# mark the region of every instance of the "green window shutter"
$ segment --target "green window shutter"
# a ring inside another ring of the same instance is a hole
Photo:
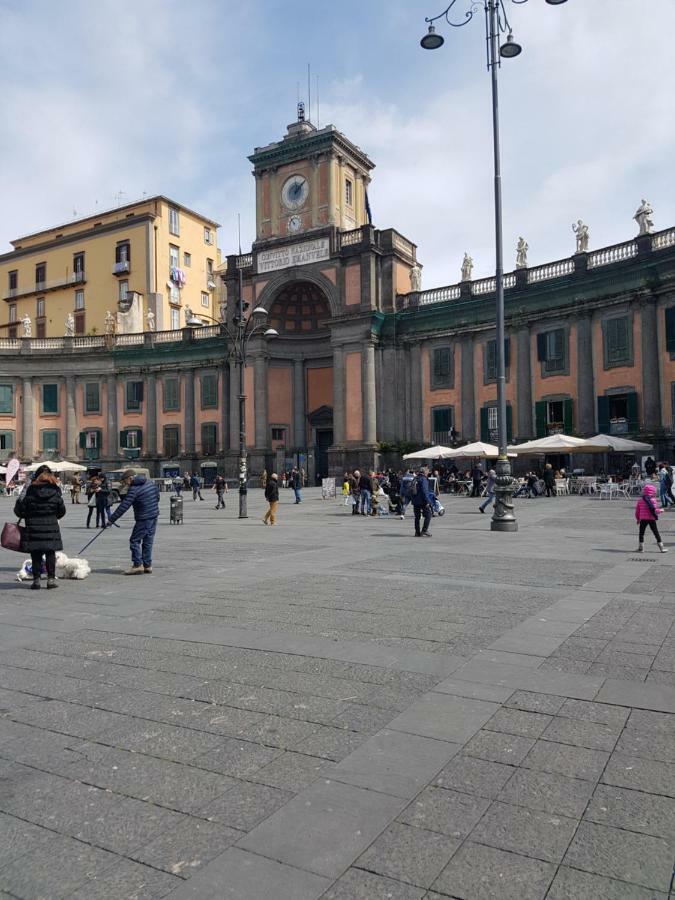
[[[670,353],[675,353],[675,306],[665,309],[666,341],[667,351]]]
[[[609,398],[606,396],[597,396],[598,424],[599,433],[604,434],[609,434]]]
[[[535,414],[536,436],[537,438],[546,437],[547,411],[547,405],[546,401],[537,401],[535,404]]]
[[[445,432],[449,432],[451,427],[450,414],[450,407],[438,408],[433,410],[433,433]]]
[[[636,392],[626,394],[628,426],[629,432],[635,432],[639,430],[638,411],[638,396]]]
[[[506,421],[507,439],[507,443],[511,443],[513,439],[512,432],[512,420],[513,422],[512,408],[511,404],[507,404],[506,409]]]
[[[504,341],[504,361],[505,369],[508,369],[510,366],[510,343],[511,345],[510,337],[506,337]]]
[[[137,428],[139,429],[136,429],[137,435],[137,447],[142,449],[143,445],[143,431],[141,428]]]
[[[488,407],[484,407],[480,409],[480,418],[481,440],[484,442],[489,442],[488,415]]]
[[[123,430],[119,432],[119,445],[122,449],[126,448],[127,444],[126,432],[127,431]]]
[[[546,361],[547,355],[547,335],[546,331],[541,333],[537,334],[537,357],[538,361],[542,362]]]
[[[86,432],[80,432],[79,435],[79,445],[80,449],[86,449]]]
[[[572,434],[573,428],[573,403],[571,399],[565,399],[563,402],[563,408],[564,430],[565,434]]]

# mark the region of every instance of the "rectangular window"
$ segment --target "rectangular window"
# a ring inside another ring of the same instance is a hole
[[[605,359],[605,367],[630,363],[631,357],[631,337],[629,316],[607,319],[603,323]]]
[[[127,240],[116,244],[115,257],[116,263],[130,263],[130,244]]]
[[[128,280],[120,280],[118,283],[118,299],[121,301],[125,301],[127,298],[129,288],[129,284]]]
[[[128,429],[124,431],[125,437],[125,444],[123,445],[125,449],[135,449],[139,448],[140,444],[139,437],[139,430],[133,429]]]
[[[273,427],[271,430],[271,441],[285,441],[285,428],[277,427]]]
[[[546,332],[542,332],[537,335],[537,345],[538,359],[543,363],[544,371],[547,373],[564,371],[566,367],[566,353],[565,342],[566,338],[564,329],[560,328]]]
[[[498,411],[496,406],[494,407],[489,407],[487,410],[487,420],[488,428],[490,432],[496,431],[498,427]]]
[[[163,381],[163,407],[164,411],[178,411],[180,408],[180,395],[178,378],[172,377],[166,377]]]
[[[218,404],[218,377],[214,374],[207,374],[201,376],[201,408],[215,408]]]
[[[42,449],[45,451],[58,451],[60,448],[60,430],[46,430],[42,432]]]
[[[45,286],[46,282],[46,263],[41,263],[36,265],[35,274],[36,287],[39,289]]]
[[[85,334],[85,312],[77,312],[74,317],[75,321],[75,336],[81,336]]]
[[[126,407],[127,411],[140,411],[143,398],[143,381],[126,381]]]
[[[13,431],[0,431],[0,452],[6,453],[14,450],[14,439],[15,435]]]
[[[164,426],[164,456],[168,458],[173,458],[178,456],[179,452],[179,443],[180,437],[179,426]]]
[[[87,382],[84,386],[84,412],[91,414],[100,412],[100,386],[98,382]]]
[[[9,322],[11,323],[17,321],[17,308],[16,304],[9,304]]]
[[[100,429],[80,432],[79,439],[79,445],[81,450],[83,450],[83,457],[88,460],[98,459],[100,455],[101,435]]]
[[[14,389],[12,384],[0,384],[0,414],[13,414],[14,410]]]
[[[497,373],[496,344],[496,340],[490,340],[486,342],[485,349],[485,381],[496,381]]]
[[[38,339],[42,339],[46,338],[46,320],[42,319],[36,321],[36,336]]]
[[[15,270],[8,273],[8,283],[9,295],[12,296],[15,294],[18,288],[18,271]]]
[[[453,422],[452,407],[439,407],[432,409],[432,441],[435,443],[446,443],[452,439]]]
[[[213,234],[211,228],[207,227],[204,227],[204,242],[209,245],[213,245]]]
[[[85,256],[84,252],[79,252],[74,254],[73,259],[73,268],[76,282],[84,278],[85,264]]]
[[[353,206],[353,182],[349,179],[345,179],[345,201],[347,206]]]
[[[206,292],[201,292],[201,303],[202,307],[209,308],[210,304],[210,298],[208,293]]]
[[[433,350],[432,365],[432,387],[448,387],[452,386],[452,351],[451,347],[440,347]]]
[[[562,400],[557,401],[547,401],[547,424],[549,427],[554,426],[558,426],[562,429],[564,422],[564,405]]]
[[[191,254],[188,252],[184,252],[183,255],[183,259],[184,267],[187,268],[191,267]]]
[[[214,263],[212,259],[207,258],[206,262],[207,278],[211,281],[213,278],[213,267]]]
[[[58,397],[58,384],[50,383],[42,385],[42,410],[43,414],[58,414],[59,410]]]
[[[180,252],[178,247],[174,245],[169,246],[170,261],[170,265],[171,269],[179,268],[180,262],[179,263],[180,256]]]
[[[37,298],[36,305],[36,314],[37,318],[45,316],[45,298]]]
[[[179,210],[170,206],[169,211],[169,230],[171,234],[178,236],[180,235],[180,231]]]
[[[610,423],[620,421],[627,420],[628,416],[628,401],[626,395],[620,395],[616,396],[608,396]]]
[[[203,423],[201,427],[201,435],[202,451],[203,455],[215,455],[217,451],[217,427],[215,423]]]
[[[174,330],[180,329],[180,310],[171,308],[171,329]]]
[[[83,310],[85,307],[85,299],[83,290],[76,290],[75,293],[75,310]]]

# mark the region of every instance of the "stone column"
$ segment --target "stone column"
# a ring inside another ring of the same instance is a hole
[[[262,449],[267,447],[268,443],[267,435],[268,415],[267,368],[267,361],[265,355],[255,355],[253,360],[254,374],[254,405],[255,427],[255,446]]]
[[[411,436],[412,440],[419,441],[423,440],[424,434],[424,419],[422,377],[422,348],[420,343],[416,343],[411,346],[410,355],[410,406]]]
[[[380,403],[382,414],[382,425],[380,431],[380,436],[382,440],[392,441],[403,437],[404,431],[400,428],[397,420],[398,410],[402,405],[399,395],[397,365],[397,351],[394,346],[383,347],[382,355],[381,376],[381,396]]]
[[[328,166],[328,224],[335,225],[340,224],[336,221],[335,212],[335,181],[337,169],[337,161],[329,156],[327,164]]]
[[[461,343],[461,430],[460,434],[462,439],[469,442],[476,440],[476,422],[474,388],[474,380],[476,376],[474,369],[474,348],[472,336],[466,336]]]
[[[296,448],[303,449],[307,447],[307,433],[305,372],[303,359],[293,359],[293,441]]]
[[[119,455],[118,450],[119,435],[118,430],[117,379],[115,375],[108,375],[107,380],[107,443],[106,454],[109,459],[114,459]]]
[[[270,171],[269,180],[270,202],[270,227],[272,236],[278,235],[279,231],[280,202],[278,184],[277,169],[273,167]]]
[[[184,374],[185,400],[184,427],[184,436],[183,441],[185,454],[195,454],[195,381],[193,369],[187,369]]]
[[[529,439],[532,435],[532,394],[531,371],[531,340],[529,327],[524,327],[517,331],[517,359],[516,382],[517,410],[517,438],[522,439]]]
[[[77,459],[78,439],[76,405],[76,380],[74,376],[66,376],[66,448],[65,453],[67,458],[73,460]]]
[[[648,431],[653,431],[661,425],[661,390],[658,345],[657,310],[655,299],[651,297],[640,305],[641,329],[642,383],[641,395],[643,407],[643,428]]]
[[[333,346],[333,444],[342,447],[346,440],[346,417],[345,394],[345,373],[344,350],[342,346]]]
[[[577,405],[576,428],[579,434],[589,436],[595,433],[595,407],[596,403],[594,389],[592,330],[592,320],[590,314],[583,314],[576,320],[577,338]]]
[[[238,452],[239,448],[239,371],[234,360],[229,360],[229,367],[230,375],[229,379],[230,415],[229,419],[230,429],[230,450]]]
[[[21,455],[30,462],[35,453],[35,419],[32,377],[24,377],[22,380],[22,445],[23,451]]]
[[[368,342],[362,351],[362,394],[363,416],[363,428],[364,444],[376,444],[376,392],[375,369],[375,349],[373,344]]]
[[[146,392],[146,429],[147,433],[145,443],[145,454],[149,456],[157,456],[157,405],[156,376],[153,372],[147,375],[145,388]]]
[[[344,161],[342,156],[338,156],[338,175],[337,192],[339,211],[339,227],[344,230],[346,228],[345,219],[344,185],[344,171],[343,167]]]
[[[229,363],[226,359],[222,367],[222,376],[221,381],[222,385],[220,395],[221,417],[221,450],[224,452],[231,448],[230,437],[230,370]]]

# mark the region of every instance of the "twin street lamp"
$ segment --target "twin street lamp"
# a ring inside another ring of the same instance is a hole
[[[513,480],[507,453],[507,428],[505,386],[505,365],[502,216],[501,177],[498,102],[498,70],[502,58],[514,58],[522,52],[522,47],[515,41],[506,11],[506,0],[463,0],[469,5],[462,21],[453,21],[451,14],[458,0],[451,0],[446,9],[437,16],[425,19],[429,29],[420,42],[424,49],[432,50],[440,48],[444,42],[443,36],[436,32],[434,23],[443,18],[448,25],[457,28],[469,23],[482,6],[484,10],[487,48],[487,69],[491,72],[494,172],[496,329],[497,383],[497,423],[499,456],[496,465],[495,500],[491,525],[493,531],[516,531],[518,527],[513,510]],[[567,0],[545,0],[548,5],[560,5]],[[510,0],[516,4],[523,4],[528,0]],[[504,34],[508,35],[500,47],[500,37]]]

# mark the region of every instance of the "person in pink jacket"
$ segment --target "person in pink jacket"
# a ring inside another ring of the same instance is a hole
[[[657,525],[658,516],[663,510],[657,507],[655,500],[656,494],[656,488],[651,484],[646,484],[643,490],[642,495],[637,502],[635,510],[635,518],[639,525],[639,544],[637,550],[640,553],[644,551],[644,537],[647,526],[650,527],[656,539],[659,550],[663,553],[668,552],[663,543]]]

